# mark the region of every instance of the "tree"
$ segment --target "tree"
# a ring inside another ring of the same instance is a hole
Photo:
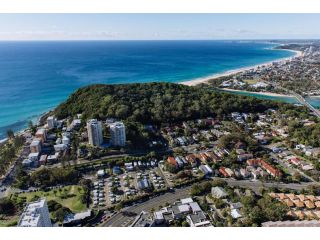
[[[199,184],[200,183],[196,183],[192,185],[191,190],[191,195],[196,196],[197,196],[201,195],[210,191],[212,186],[210,182],[206,182]]]
[[[28,127],[31,131],[32,134],[35,134],[36,132],[36,126],[32,123],[34,122],[30,121],[28,123]]]
[[[224,187],[228,184],[222,179],[217,179],[219,178],[215,179],[212,181],[212,187]]]
[[[293,181],[297,182],[301,182],[302,178],[302,176],[297,172],[295,172],[292,177]]]
[[[14,204],[11,199],[6,198],[2,198],[1,200],[0,198],[0,213],[7,215],[11,215],[15,213],[16,209]]]
[[[189,227],[189,223],[187,221],[183,221],[181,224],[182,227]]]
[[[194,196],[200,195],[201,191],[201,188],[199,184],[193,184],[191,190],[191,195]]]
[[[178,168],[174,165],[166,162],[165,165],[165,169],[171,173],[176,173],[178,170]]]
[[[65,217],[65,213],[63,209],[64,208],[59,208],[55,213],[56,220],[61,223],[63,223]]]
[[[263,222],[265,221],[265,217],[263,213],[263,211],[261,211],[261,209],[257,206],[255,206],[255,208],[254,206],[249,214],[248,218],[251,224],[255,224],[255,223],[259,225]]]
[[[69,97],[67,101],[59,105],[55,110],[55,115],[59,118],[64,118],[80,112],[87,118],[95,116],[106,118],[112,117],[144,124],[160,124],[164,122],[174,122],[210,116],[221,115],[234,111],[249,112],[258,112],[263,111],[271,107],[276,107],[282,105],[279,103],[262,100],[250,97],[240,96],[213,91],[204,87],[192,87],[169,83],[147,83],[143,84],[104,85],[94,85],[82,88],[78,90]]]
[[[23,145],[25,140],[23,136],[15,136],[14,139],[14,147],[17,149]]]
[[[252,196],[245,196],[241,197],[241,200],[240,200],[244,207],[249,208],[253,207],[255,203],[255,198]]]
[[[8,129],[7,132],[7,136],[9,139],[13,139],[15,135],[14,134],[13,130],[12,129]]]

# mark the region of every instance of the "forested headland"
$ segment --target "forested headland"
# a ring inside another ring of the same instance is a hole
[[[192,87],[179,84],[169,83],[144,83],[142,84],[100,85],[92,85],[79,89],[68,98],[65,102],[61,104],[55,109],[55,113],[58,118],[63,118],[74,115],[81,112],[85,118],[96,118],[101,119],[114,118],[143,123],[151,123],[156,124],[170,122],[174,122],[211,116],[223,117],[224,115],[234,111],[241,112],[261,112],[269,108],[285,107],[292,108],[287,104],[257,99],[252,97],[240,96],[215,91],[207,88],[200,87]]]

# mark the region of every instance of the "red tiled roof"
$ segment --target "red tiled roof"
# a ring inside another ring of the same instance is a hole
[[[174,157],[169,156],[167,160],[168,163],[174,165],[174,166],[178,166],[178,165]]]
[[[225,177],[230,177],[228,173],[226,172],[224,167],[220,167],[219,170],[220,173]]]
[[[275,177],[278,177],[282,175],[281,171],[275,168],[268,163],[266,162],[262,159],[249,159],[248,161],[247,159],[247,164],[251,166],[256,166],[260,165],[262,167],[269,173]]]
[[[196,161],[196,156],[194,154],[190,154],[186,156],[186,160],[191,163],[195,163]]]

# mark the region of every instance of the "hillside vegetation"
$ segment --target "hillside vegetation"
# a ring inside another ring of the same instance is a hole
[[[74,93],[63,103],[56,108],[55,113],[58,118],[64,118],[68,116],[72,116],[78,113],[83,113],[85,118],[96,118],[103,119],[111,117],[132,121],[144,123],[154,123],[173,122],[210,116],[222,116],[233,111],[250,112],[260,112],[272,107],[277,107],[280,103],[256,99],[256,98],[235,95],[213,91],[205,88],[184,86],[180,84],[166,83],[146,83],[142,84],[104,85],[93,85],[79,89]]]

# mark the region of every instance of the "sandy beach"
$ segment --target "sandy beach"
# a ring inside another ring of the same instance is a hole
[[[279,63],[283,62],[290,61],[295,58],[303,56],[303,52],[289,49],[285,49],[286,51],[290,51],[295,53],[295,55],[293,56],[288,57],[284,58],[280,58],[280,59],[252,66],[236,69],[213,75],[201,78],[194,79],[192,80],[179,82],[182,84],[189,86],[194,86],[200,84],[204,84],[208,83],[209,80],[213,80],[221,77],[228,76],[249,70],[255,70],[260,67],[266,67],[270,66],[274,63]],[[273,49],[276,50],[278,49]]]

